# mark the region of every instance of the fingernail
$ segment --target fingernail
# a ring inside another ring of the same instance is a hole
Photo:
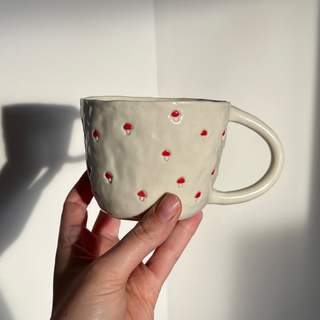
[[[169,221],[175,214],[179,208],[180,207],[180,203],[178,199],[175,195],[171,194],[166,194],[159,204],[156,208],[155,212],[158,217],[163,221]]]

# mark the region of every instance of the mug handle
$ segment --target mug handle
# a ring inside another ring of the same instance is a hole
[[[259,134],[268,144],[271,154],[271,161],[268,169],[261,179],[252,185],[242,189],[224,192],[214,189],[212,189],[210,194],[209,203],[216,204],[233,204],[240,203],[251,200],[261,195],[271,188],[278,178],[282,170],[284,161],[284,155],[283,148],[279,139],[273,130],[263,122],[254,116],[239,109],[231,105],[230,108],[229,120],[245,126]]]

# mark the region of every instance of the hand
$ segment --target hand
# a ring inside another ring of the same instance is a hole
[[[118,235],[120,221],[100,212],[91,232],[86,228],[87,214],[86,209],[92,198],[92,194],[88,176],[85,172],[68,196],[64,205],[61,221],[54,276],[54,295],[52,316],[51,320],[65,319],[88,320],[106,319],[110,320],[119,319],[136,319],[140,320],[153,319],[155,305],[162,285],[197,228],[202,218],[202,211],[189,219],[178,221],[181,211],[181,203],[177,196],[168,193],[146,213],[129,233],[119,242]],[[151,258],[145,264],[141,261],[155,249]]]

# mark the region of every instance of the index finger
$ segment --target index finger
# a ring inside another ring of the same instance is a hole
[[[87,172],[85,172],[70,192],[67,197],[64,204],[61,220],[61,224],[60,231],[65,229],[71,226],[86,226],[87,218],[87,207],[91,201],[93,195],[91,189],[90,181]]]

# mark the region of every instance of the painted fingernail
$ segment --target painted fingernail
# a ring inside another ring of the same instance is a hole
[[[179,208],[180,207],[180,203],[176,195],[170,194],[166,194],[159,204],[156,208],[155,212],[158,217],[163,221],[169,221],[175,214]]]

